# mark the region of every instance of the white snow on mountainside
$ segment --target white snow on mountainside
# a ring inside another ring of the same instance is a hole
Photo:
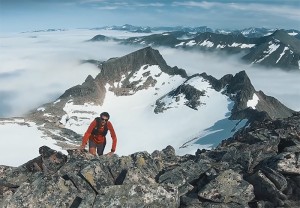
[[[175,76],[171,77],[160,74],[158,66],[148,66],[149,71],[157,81],[154,87],[134,92],[128,96],[117,96],[109,89],[120,84],[106,85],[106,93],[104,102],[102,106],[89,103],[82,105],[75,105],[71,96],[64,108],[64,113],[60,119],[62,125],[79,133],[83,134],[92,120],[102,112],[107,110],[111,115],[111,121],[114,125],[118,138],[116,155],[125,155],[144,150],[151,152],[156,149],[160,150],[169,145],[174,146],[178,154],[190,153],[194,154],[197,148],[208,148],[219,143],[215,138],[221,139],[230,137],[238,128],[244,125],[246,121],[228,121],[229,113],[233,104],[223,95],[215,91],[206,83],[199,79],[191,79],[189,84],[200,90],[206,90],[205,96],[200,97],[201,104],[197,111],[185,105],[185,95],[178,95],[178,98],[165,96],[168,92],[184,82],[183,78]],[[6,52],[0,54],[1,63],[0,68],[0,107],[1,113],[9,112],[14,116],[20,116],[31,109],[37,109],[40,113],[46,110],[39,105],[45,103],[58,104],[62,102],[58,97],[71,86],[82,83],[89,73],[94,77],[100,72],[96,66],[90,64],[82,64],[81,60],[96,60],[105,61],[113,57],[119,57],[136,50],[136,47],[119,45],[113,42],[84,42],[98,34],[122,38],[136,36],[136,33],[109,31],[95,31],[79,29],[67,31],[0,35],[1,46]],[[245,69],[255,87],[267,94],[275,97],[294,110],[300,110],[299,101],[300,86],[298,82],[300,73],[295,72],[291,73],[274,70],[265,70],[258,68],[250,68],[238,62],[233,58],[168,48],[158,47],[163,57],[170,66],[177,66],[186,70],[188,75],[205,72],[219,79],[226,74],[234,74]],[[2,118],[0,122],[0,164],[15,166],[20,165],[39,155],[38,147],[46,145],[58,151],[67,152],[56,145],[56,141],[42,132],[43,125],[38,125],[31,121]],[[154,114],[156,100],[161,98],[170,107],[161,113]],[[145,81],[141,70],[132,81],[140,81],[140,85]],[[249,101],[249,106],[255,108],[256,99],[254,95],[253,99]],[[111,140],[108,133],[106,152],[110,150]],[[44,117],[52,117],[51,113],[45,112]],[[53,136],[59,133],[52,131]]]
[[[1,139],[4,139],[2,144],[0,146],[1,157],[0,158],[0,165],[18,166],[40,155],[39,154],[38,150],[40,146],[46,145],[53,149],[60,151],[66,154],[68,153],[56,145],[56,141],[46,136],[40,131],[35,123],[31,122],[25,122],[24,119],[12,119],[14,120],[0,121],[0,125]]]
[[[194,154],[198,148],[210,148],[218,144],[220,140],[230,137],[236,130],[245,125],[246,121],[233,121],[228,120],[233,103],[226,96],[214,90],[207,81],[199,77],[192,78],[184,85],[190,85],[201,91],[206,93],[201,99],[201,104],[196,111],[186,105],[184,96],[181,96],[180,100],[165,96],[164,95],[185,81],[185,79],[178,75],[171,76],[161,71],[157,65],[147,67],[143,66],[134,75],[134,81],[140,81],[141,86],[145,80],[145,73],[156,77],[157,83],[152,87],[137,91],[128,96],[117,96],[109,89],[114,86],[106,85],[106,94],[103,105],[99,106],[88,103],[81,105],[74,105],[72,98],[68,101],[63,109],[66,115],[62,115],[61,122],[65,127],[83,135],[91,121],[102,112],[107,110],[111,115],[111,119],[118,137],[117,152],[118,155],[127,155],[139,151],[145,151],[152,152],[157,149],[162,149],[171,144],[176,150],[177,154]],[[30,130],[34,136],[26,135],[27,141],[30,136],[30,142],[34,142],[36,137],[40,136],[43,139],[33,145],[36,151],[38,145],[46,142],[47,137],[43,137],[38,128],[31,128]],[[156,106],[155,101],[160,98],[164,98],[161,100],[167,103],[167,110],[162,113],[155,114],[154,110]],[[1,164],[10,165],[22,164],[28,161],[28,158],[23,157],[21,153],[19,159],[0,161]],[[20,141],[19,134],[21,131],[11,133],[10,137]],[[106,153],[111,149],[111,139],[108,134]],[[21,149],[25,155],[27,151],[32,152],[33,147]],[[0,126],[0,132],[4,131],[7,126]],[[51,116],[51,114],[44,114],[45,118]],[[37,111],[44,111],[44,108],[38,108]],[[52,103],[57,104],[62,101],[58,100]],[[1,152],[6,151],[5,148],[1,148]],[[120,83],[114,83],[117,87]],[[55,146],[55,149],[59,150],[61,149]],[[203,143],[201,137],[205,138]]]

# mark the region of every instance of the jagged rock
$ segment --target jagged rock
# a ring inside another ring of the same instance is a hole
[[[294,174],[299,175],[300,173],[300,152],[294,153],[289,152],[285,152],[271,158],[267,161],[265,163],[266,165],[279,172],[285,174]]]
[[[282,200],[286,199],[286,196],[279,190],[278,190],[276,186],[261,170],[258,171],[250,177],[249,178],[248,180],[252,185],[253,183],[255,196],[258,199],[267,199],[271,202],[272,202],[274,206],[281,206],[283,205],[283,201]]]
[[[194,180],[198,179],[199,175],[203,173],[208,170],[211,166],[209,166],[211,165],[201,161],[197,162],[192,161],[188,161],[179,165],[179,166],[167,171],[161,175],[159,176],[158,181],[160,183],[168,184],[172,184],[176,186],[180,191],[180,196],[186,193],[192,189],[194,187],[188,184],[191,184]]]
[[[32,183],[28,183],[26,182],[21,185],[12,197],[4,201],[4,207],[36,207],[42,205],[46,207],[70,207],[76,199],[80,192],[74,185],[70,180],[66,180],[61,177],[56,175],[57,176],[51,176],[51,178],[45,177],[40,177]]]
[[[284,176],[280,173],[272,169],[267,167],[263,167],[261,170],[264,175],[271,181],[272,181],[278,190],[281,191],[285,190],[287,187],[287,181]]]
[[[42,169],[45,174],[49,174],[57,172],[66,162],[67,160],[67,156],[61,153],[51,149],[50,148],[46,146],[43,146],[39,148],[39,152],[41,156],[42,162],[39,166],[40,168],[40,165]]]
[[[108,61],[102,63],[101,68],[102,73],[97,76],[94,80],[113,80],[111,81],[121,80],[121,76],[129,72],[132,74],[143,66],[148,65],[158,65],[162,71],[168,74],[173,75],[180,75],[183,77],[188,77],[185,71],[176,67],[172,67],[168,66],[158,50],[156,50],[150,47],[146,47],[141,49],[122,57],[108,60]],[[126,81],[125,79],[124,85],[126,85]]]
[[[81,170],[80,174],[84,177],[93,188],[98,191],[102,189],[103,187],[107,186],[114,185],[114,179],[109,171],[110,170],[104,169],[101,166],[101,161],[91,161],[88,166]]]
[[[102,189],[100,193],[97,196],[95,200],[94,207],[104,208],[113,207],[173,207],[179,207],[179,198],[177,189],[172,187],[165,188],[165,187],[156,184],[138,185],[137,184],[131,185],[122,185],[108,186]]]
[[[232,202],[240,204],[246,204],[253,199],[254,199],[253,186],[243,179],[241,175],[229,169],[225,171],[218,176],[205,186],[199,188],[198,196],[204,199],[219,203],[230,203]]]
[[[175,153],[175,149],[171,146],[169,145],[161,151],[155,150],[151,155],[155,161],[155,162],[160,168],[161,169],[165,166],[172,166],[177,164],[179,160],[179,158]]]
[[[151,177],[146,175],[138,168],[137,168],[133,167],[135,168],[131,168],[126,171],[124,171],[124,175],[126,172],[126,176],[122,183],[123,184],[154,184],[156,183],[155,179]]]

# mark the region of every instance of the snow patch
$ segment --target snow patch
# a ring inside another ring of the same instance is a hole
[[[259,99],[258,97],[254,92],[253,97],[252,99],[247,101],[247,107],[251,107],[252,109],[256,109],[256,104],[257,106]]]
[[[56,104],[60,102],[62,100],[59,99],[54,102],[52,103],[55,104]]]
[[[255,44],[241,44],[241,46],[239,47],[244,48],[251,48],[255,46]]]
[[[214,45],[214,43],[210,41],[206,40],[204,41],[200,44],[200,46],[213,47]]]
[[[201,91],[203,90],[207,91],[209,87],[210,89],[211,87],[211,86],[209,82],[201,77],[195,77],[191,79],[186,82],[186,84],[188,84]]]
[[[46,136],[40,131],[35,123],[31,122],[24,122],[21,120],[11,120],[9,121],[1,121],[1,123],[5,123],[5,125],[0,125],[0,129],[1,135],[2,145],[0,145],[0,149],[1,155],[0,160],[0,164],[3,165],[11,166],[15,167],[25,163],[39,156],[39,147],[45,145],[57,151],[62,151],[65,155],[67,152],[56,145],[56,141]]]
[[[217,45],[216,49],[217,48],[225,48],[227,46],[225,45],[219,45],[221,44]]]
[[[288,46],[287,48],[286,46],[283,51],[280,55],[277,61],[275,62],[278,63],[287,50],[289,50]]]
[[[195,40],[192,40],[186,43],[187,46],[192,46],[196,45],[196,44]]]
[[[82,134],[86,131],[87,127],[94,118],[100,115],[101,111],[100,110],[100,106],[91,104],[92,103],[86,103],[83,105],[74,105],[72,101],[70,102],[71,101],[67,102],[64,108],[62,109],[67,113],[61,117],[60,123],[64,125],[65,127],[74,131],[77,133]]]
[[[298,35],[298,33],[294,31],[289,33],[288,34],[292,36]]]
[[[275,44],[271,42],[269,42],[270,46],[269,44],[268,50],[267,50],[263,52],[265,56],[257,61],[255,62],[258,63],[262,61],[272,54],[272,53],[278,49],[280,45],[279,44]]]
[[[152,76],[154,79],[154,77],[158,77],[162,72],[159,66],[157,65],[143,65],[138,71],[133,74],[133,76],[128,80],[131,82],[139,81],[139,84],[135,86],[137,87],[142,86],[144,84],[148,77]]]
[[[234,47],[247,48],[251,48],[255,46],[255,44],[244,44],[238,43],[234,43],[228,46],[230,47]]]
[[[176,45],[175,46],[175,47],[182,46],[186,43],[184,42],[182,42]]]

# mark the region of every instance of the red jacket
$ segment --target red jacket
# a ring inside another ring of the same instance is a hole
[[[86,145],[88,140],[91,139],[93,139],[95,143],[103,143],[106,141],[106,137],[102,135],[93,135],[91,134],[94,128],[96,127],[97,123],[95,119],[93,121],[88,128],[82,140],[82,145],[84,146]],[[115,153],[117,141],[117,137],[114,130],[112,123],[109,121],[107,121],[107,125],[108,131],[109,131],[113,142],[112,141],[112,146],[111,151]],[[100,130],[103,130],[104,128],[104,126],[100,126]]]

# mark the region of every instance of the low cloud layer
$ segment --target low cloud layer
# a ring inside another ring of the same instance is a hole
[[[1,47],[1,51],[5,51],[5,53],[0,53],[0,92],[1,98],[0,107],[0,114],[2,117],[13,116],[18,116],[47,102],[54,100],[63,93],[67,89],[78,84],[81,84],[90,73],[94,77],[99,73],[99,69],[94,65],[86,63],[82,65],[82,60],[87,60],[91,59],[104,61],[112,57],[122,56],[135,50],[133,47],[125,47],[112,42],[108,43],[92,42],[85,42],[100,33],[98,31],[80,30],[72,30],[74,31],[28,33],[5,35],[0,36]],[[126,37],[127,33],[119,33],[118,37]],[[114,35],[108,33],[105,35]]]

